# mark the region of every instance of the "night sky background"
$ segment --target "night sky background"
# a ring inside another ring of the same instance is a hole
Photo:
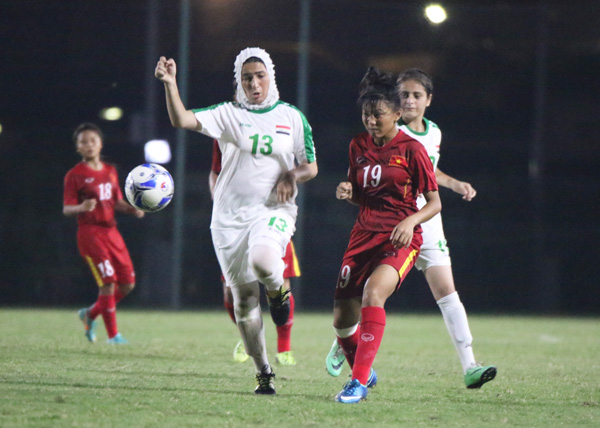
[[[598,127],[600,84],[600,6],[599,2],[517,1],[494,2],[456,1],[446,3],[449,20],[435,27],[424,18],[422,1],[313,0],[310,5],[309,73],[305,113],[312,126],[320,172],[317,178],[304,185],[297,243],[303,277],[293,283],[300,309],[330,309],[338,270],[357,209],[335,199],[335,187],[346,175],[348,142],[362,127],[356,103],[358,83],[370,64],[393,72],[416,66],[428,72],[434,80],[434,98],[426,115],[443,130],[440,169],[473,185],[479,193],[471,204],[442,188],[443,216],[457,288],[468,311],[489,313],[600,314],[599,221],[600,177],[596,165],[600,157]],[[95,121],[105,131],[105,160],[117,165],[122,183],[129,170],[143,162],[143,142],[156,137],[175,143],[176,135],[168,120],[162,85],[152,75],[159,54],[179,59],[180,2],[163,0],[105,0],[101,2],[62,0],[1,0],[0,5],[0,125],[0,180],[4,183],[0,206],[0,305],[72,306],[90,303],[98,291],[76,249],[76,220],[62,216],[63,175],[79,161],[70,135],[80,122]],[[246,46],[259,46],[271,53],[282,100],[298,104],[299,35],[301,0],[191,0],[188,108],[199,108],[231,99],[234,58]],[[186,135],[185,192],[174,195],[184,200],[184,240],[179,307],[191,309],[222,305],[219,271],[209,233],[211,202],[207,184],[212,149],[209,138],[190,132]],[[173,301],[172,264],[174,208],[142,218],[119,217],[119,228],[129,246],[138,276],[138,288],[124,304],[133,307],[170,307]],[[389,310],[435,311],[435,304],[421,273],[414,270],[388,305]],[[100,109],[120,105],[125,116],[111,123],[98,117]],[[175,160],[164,166],[174,172]]]

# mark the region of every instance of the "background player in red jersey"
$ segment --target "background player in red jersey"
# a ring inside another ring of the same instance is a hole
[[[351,379],[336,397],[337,402],[356,403],[367,397],[367,388],[376,384],[377,378],[372,365],[382,339],[386,320],[384,303],[397,289],[417,259],[422,241],[420,225],[442,210],[434,171],[425,149],[419,142],[400,131],[396,125],[401,116],[401,101],[395,75],[370,68],[360,84],[358,103],[362,110],[362,120],[367,132],[357,135],[350,143],[348,181],[339,183],[335,197],[359,206],[359,212],[342,263],[334,296],[334,329],[352,370]],[[427,202],[421,210],[417,208],[416,199],[419,194],[423,194]]]
[[[96,339],[95,330],[96,324],[94,320],[98,315],[102,315],[108,336],[108,344],[123,344],[127,342],[118,331],[116,319],[116,304],[124,297],[131,292],[135,284],[135,274],[128,250],[116,226],[114,211],[133,215],[139,218],[144,216],[143,212],[136,209],[123,200],[115,167],[101,161],[100,156],[103,145],[103,133],[99,127],[91,123],[83,123],[75,129],[73,136],[77,151],[83,160],[67,173],[64,180],[63,213],[67,216],[77,216],[78,224],[77,242],[80,254],[89,266],[99,288],[98,300],[90,307],[79,310],[79,317],[83,323],[87,339],[93,343]]]
[[[291,350],[291,331],[293,324],[294,309],[295,307],[294,296],[290,290],[289,296],[290,308],[289,315],[287,321],[283,324],[278,325],[275,318],[272,318],[276,325],[277,339],[277,347],[276,362],[280,364],[289,366],[296,365],[296,361]],[[285,267],[283,274],[284,280],[283,287],[284,291],[290,289],[290,279],[288,279],[300,276],[300,269],[292,241],[290,241],[286,248],[286,252],[283,260]],[[209,187],[212,198],[217,178],[221,170],[221,163],[222,155],[218,145],[218,141],[214,140],[213,145],[211,169],[209,176]],[[223,275],[221,277],[223,287],[224,305],[232,321],[236,324],[232,293],[230,287],[226,285]],[[241,362],[245,362],[249,357],[246,351],[242,340],[239,340],[234,350],[233,355],[234,361]]]

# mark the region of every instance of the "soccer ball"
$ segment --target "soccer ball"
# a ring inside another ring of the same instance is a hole
[[[128,175],[125,182],[125,193],[128,200],[135,208],[147,212],[155,212],[163,209],[169,204],[173,196],[174,190],[174,185],[173,180],[169,172],[163,167],[157,164],[151,163],[145,163],[134,168]]]

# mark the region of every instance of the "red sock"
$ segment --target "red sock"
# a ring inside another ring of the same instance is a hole
[[[109,295],[105,296],[99,296],[98,300],[102,307],[102,312],[101,312],[104,322],[107,333],[109,338],[114,337],[118,332],[117,328],[116,313],[116,306],[115,302],[114,295]]]
[[[232,321],[236,324],[236,319],[234,309],[234,305],[231,303],[227,301],[224,302],[224,307],[225,307]]]
[[[127,294],[123,294],[117,286],[115,289],[114,295],[115,303],[116,304],[123,299],[126,295]]]
[[[354,366],[355,355],[356,353],[358,342],[360,335],[360,324],[355,332],[355,333],[348,337],[344,338],[337,337],[338,344],[342,347],[347,361],[351,368]]]
[[[290,351],[291,349],[291,331],[293,324],[293,318],[295,305],[294,298],[293,294],[289,294],[290,309],[289,316],[287,321],[284,325],[280,326],[276,326],[277,334],[277,345],[278,353]]]
[[[97,316],[101,314],[102,310],[102,306],[100,302],[100,298],[101,296],[100,295],[98,299],[89,309],[89,313],[88,315],[90,319],[94,320]]]
[[[386,314],[384,308],[369,306],[371,307],[363,307],[361,311],[361,330],[360,339],[356,350],[355,361],[352,372],[352,379],[358,379],[362,385],[366,385],[372,365],[382,340],[386,322]]]

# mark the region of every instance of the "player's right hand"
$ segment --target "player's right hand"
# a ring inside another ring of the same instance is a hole
[[[161,81],[165,83],[174,83],[176,74],[176,65],[175,60],[171,58],[167,60],[165,56],[161,56],[158,61],[155,70],[155,77]]]
[[[97,200],[95,199],[87,199],[82,202],[81,206],[83,210],[83,212],[90,212],[94,210],[97,204]]]
[[[340,200],[343,200],[352,199],[352,184],[349,182],[340,182],[337,187],[336,190],[336,198]]]

